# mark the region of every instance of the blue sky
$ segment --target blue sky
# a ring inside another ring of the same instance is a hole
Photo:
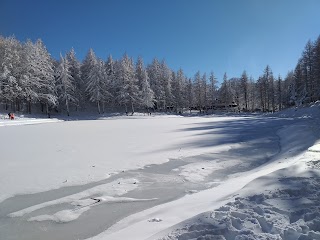
[[[288,71],[294,68],[308,39],[314,40],[320,35],[320,1],[316,0],[97,0],[93,1],[75,0],[47,0],[0,0],[0,34],[6,36],[15,35],[19,40],[24,41],[29,38],[33,40],[41,38],[54,58],[58,58],[60,52],[65,53],[73,46],[81,61],[91,46],[97,55],[105,60],[110,53],[115,58],[120,58],[125,52],[135,59],[140,55],[146,63],[150,63],[154,57],[165,59],[167,63],[173,70],[177,70],[181,67],[189,77],[193,77],[196,71],[207,72],[213,71],[220,82],[225,71],[229,77],[239,77],[244,70],[256,79],[261,74],[268,63],[276,76],[280,74],[284,77]]]

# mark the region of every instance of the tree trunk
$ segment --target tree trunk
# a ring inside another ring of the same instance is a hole
[[[101,114],[100,105],[100,101],[97,101],[98,113]]]
[[[134,113],[134,107],[132,99],[131,101],[131,105],[132,111],[132,116]]]
[[[31,114],[32,112],[31,107],[32,109],[31,100],[29,100],[28,103],[28,113]]]
[[[20,111],[20,103],[19,99],[16,99],[16,107],[17,111]]]
[[[49,119],[51,116],[50,117],[49,106],[47,102],[46,105],[46,112]]]
[[[67,112],[67,116],[70,116],[69,111],[69,103],[67,97],[66,99],[66,104]]]

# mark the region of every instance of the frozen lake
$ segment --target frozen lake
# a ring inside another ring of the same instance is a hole
[[[154,118],[150,117],[61,122],[37,125],[0,127],[1,134],[9,137],[1,140],[1,181],[1,196],[3,200],[0,204],[0,239],[39,239],[48,240],[85,239],[99,234],[127,216],[161,204],[166,203],[203,190],[216,187],[236,175],[260,167],[281,151],[280,138],[277,134],[278,130],[293,123],[292,119],[255,116],[223,117],[171,117],[159,116]]]

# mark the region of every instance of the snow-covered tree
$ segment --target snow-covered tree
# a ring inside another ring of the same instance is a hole
[[[50,118],[50,108],[57,106],[57,98],[56,94],[55,89],[54,67],[52,59],[49,53],[41,40],[37,40],[35,44],[37,51],[37,55],[35,60],[36,64],[36,75],[38,78],[40,84],[39,86],[40,88],[38,94],[40,102],[45,105],[47,114]]]
[[[111,100],[110,103],[113,106],[117,105],[116,104],[116,95],[118,91],[119,87],[118,80],[116,76],[117,70],[118,67],[116,65],[118,64],[114,60],[112,56],[113,55],[109,55],[107,60],[105,63],[105,69],[107,76],[107,85],[109,90],[108,90],[113,97],[113,98],[109,99]]]
[[[163,102],[163,108],[166,109],[167,107],[167,105],[171,105],[173,101],[172,86],[172,72],[170,68],[167,65],[164,60],[163,60],[160,65],[161,71],[160,83],[162,86],[163,91],[164,95],[162,100]]]
[[[149,111],[149,108],[153,108],[155,99],[154,93],[150,86],[149,79],[146,69],[144,68],[143,59],[140,57],[139,57],[136,64],[135,75],[136,78],[138,82],[138,85],[140,89],[140,95],[141,105]]]
[[[251,76],[248,83],[248,105],[251,111],[255,111],[255,110],[257,106],[257,85],[253,78]]]
[[[233,99],[232,100],[232,95],[229,81],[228,80],[226,72],[224,75],[222,84],[220,88],[220,99],[223,104],[224,102],[225,108],[228,108],[230,104],[231,104]]]
[[[76,97],[74,79],[71,74],[69,62],[67,58],[64,58],[60,53],[60,62],[56,70],[56,74],[57,80],[56,85],[58,97],[62,104],[65,105],[68,117],[70,114],[70,103],[77,105],[78,100]]]
[[[138,81],[135,75],[135,71],[134,66],[132,59],[129,58],[127,54],[125,54],[121,60],[120,63],[119,67],[120,67],[119,71],[117,75],[120,85],[118,95],[119,102],[125,106],[125,109],[127,113],[128,111],[128,105],[131,105],[132,114],[134,114],[134,105],[138,104],[140,102]]]
[[[201,79],[201,89],[202,95],[201,93],[202,100],[201,102],[203,103],[203,107],[205,111],[206,112],[207,112],[208,100],[208,93],[207,78],[206,73],[204,73]]]
[[[152,62],[147,68],[147,72],[150,80],[150,83],[151,87],[155,94],[156,102],[156,109],[160,110],[163,105],[163,101],[165,97],[165,92],[164,87],[161,80],[162,73],[161,72],[161,66],[158,60],[155,58]]]
[[[189,109],[189,110],[191,114],[191,111],[194,105],[194,91],[193,87],[192,78],[188,78],[190,79],[187,79],[186,84],[186,105]]]
[[[25,43],[23,50],[23,56],[22,60],[23,68],[23,74],[22,76],[23,80],[22,82],[24,99],[26,100],[27,106],[27,112],[31,114],[32,104],[38,101],[39,99],[40,79],[38,74],[39,70],[37,64],[38,55],[38,51],[36,45],[29,40]]]
[[[177,73],[175,74],[173,83],[174,101],[176,112],[183,112],[183,109],[186,104],[186,83],[185,76],[182,69],[179,69]]]
[[[283,87],[282,78],[279,76],[281,75],[279,75],[277,83],[277,88],[276,86],[277,92],[277,102],[279,111],[283,110],[282,109],[283,101],[282,91]]]
[[[202,98],[203,100],[202,95],[202,91],[201,86],[202,88],[201,75],[199,71],[195,74],[194,79],[194,86],[195,96],[195,100],[198,110],[199,108],[199,110],[201,114],[202,104],[203,106]]]
[[[247,112],[248,108],[248,77],[246,72],[245,70],[242,74],[240,81],[241,81],[240,85],[242,94],[242,98],[244,103],[244,107]]]
[[[93,67],[87,71],[87,76],[86,91],[89,97],[89,100],[97,104],[98,113],[100,114],[101,112],[101,103],[103,106],[103,112],[104,110],[104,105],[112,96],[110,92],[110,86],[108,86],[107,81],[107,75],[105,69],[104,62],[101,60],[96,58],[94,54],[93,52],[93,56],[92,61]]]
[[[320,35],[315,42],[314,45],[314,59],[313,63],[314,79],[315,83],[314,85],[315,89],[315,93],[316,99],[314,100],[319,100],[320,98]]]
[[[1,92],[1,97],[6,103],[6,108],[8,107],[7,103],[10,103],[14,111],[17,105],[19,111],[20,102],[22,95],[22,90],[21,81],[23,80],[22,75],[22,47],[19,41],[12,37],[8,37],[10,38],[2,39],[2,53],[0,70]]]
[[[89,75],[93,68],[96,66],[97,62],[97,58],[92,48],[90,48],[83,61],[80,68],[81,72],[81,78],[84,88],[85,95],[87,92],[86,90],[89,79]],[[88,99],[89,98],[88,96],[84,96],[85,103]]]
[[[33,102],[40,101],[42,108],[42,112],[44,107],[46,107],[46,112],[50,117],[50,109],[57,105],[57,98],[55,90],[54,66],[53,61],[42,41],[40,39],[33,43],[28,40],[24,46],[23,55],[21,60],[22,66],[21,84],[23,91],[23,96],[27,103],[27,109],[30,114],[31,112],[31,106]]]
[[[217,88],[218,90],[217,84],[217,80],[213,72],[211,72],[209,78],[208,94],[209,102],[212,108],[213,108],[214,104],[216,103],[217,95]]]
[[[141,76],[142,77],[141,82],[141,105],[145,107],[149,112],[149,108],[153,108],[154,106],[154,93],[150,86],[148,78],[147,71],[144,69]]]
[[[141,90],[143,82],[143,81],[145,77],[145,73],[144,72],[145,70],[143,60],[141,56],[139,56],[136,63],[135,74],[136,77],[138,81],[138,85]]]
[[[85,101],[85,97],[83,96],[85,91],[85,86],[82,80],[81,75],[81,65],[77,58],[76,59],[76,54],[73,48],[66,54],[66,59],[68,62],[70,74],[71,78],[72,76],[74,87],[74,96],[76,100],[75,104],[78,111],[78,108],[84,105]]]

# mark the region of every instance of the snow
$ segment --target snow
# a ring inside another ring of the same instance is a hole
[[[160,239],[198,239],[198,237],[208,237],[205,239],[215,239],[214,236],[219,236],[223,239],[312,239],[318,239],[320,230],[319,219],[320,215],[319,202],[319,192],[320,174],[319,170],[311,170],[306,166],[306,162],[302,160],[287,168],[282,169],[257,179],[245,186],[237,197],[232,201],[219,208],[203,213],[195,218],[184,223],[184,227],[174,231]]]
[[[2,167],[0,173],[0,201],[6,202],[10,197],[24,194],[41,192],[68,186],[78,186],[90,183],[95,183],[73,194],[66,194],[61,197],[24,205],[9,213],[10,218],[37,224],[52,222],[68,225],[88,218],[87,214],[104,205],[126,203],[156,203],[148,208],[124,216],[111,226],[94,233],[88,233],[86,238],[91,240],[144,239],[159,239],[163,240],[180,239],[284,239],[288,240],[301,239],[320,239],[320,155],[319,128],[320,112],[318,103],[304,108],[290,109],[270,115],[185,117],[179,116],[151,116],[113,117],[87,121],[63,121],[55,120],[50,124],[37,124],[25,126],[4,127],[0,129],[7,138],[0,146]],[[157,198],[144,195],[143,189],[154,186],[148,181],[156,177],[155,182],[160,185],[166,182],[177,185],[184,183],[190,184],[184,195],[179,198],[156,205]],[[148,174],[148,167],[167,162],[171,159],[177,159],[184,163],[162,174]],[[26,135],[31,141],[26,142]],[[4,123],[11,122],[3,119]]]
[[[0,113],[0,127],[9,126],[15,126],[26,125],[30,125],[44,123],[53,123],[60,122],[63,120],[54,119],[56,118],[48,119],[30,118],[26,118],[22,116],[15,117],[15,120],[10,120],[6,118],[8,117]]]
[[[279,188],[279,181],[285,177],[295,178],[304,174],[309,183],[315,181],[309,177],[313,176],[303,164],[316,157],[307,152],[298,153],[315,141],[314,126],[308,126],[297,123],[283,129],[278,132],[281,142],[281,152],[274,158],[267,163],[251,171],[236,175],[220,185],[213,188],[186,196],[178,200],[149,209],[122,220],[105,232],[90,240],[117,239],[140,239],[243,239],[297,239],[290,236],[304,235],[308,239],[316,239],[317,234],[314,230],[297,233],[290,221],[281,221],[282,218],[287,219],[289,214],[285,215],[280,210],[278,223],[283,231],[273,232],[269,229],[269,225],[276,219],[268,219],[268,217],[252,217],[252,212],[245,212],[254,209],[261,212],[266,203],[258,201],[261,195],[264,201],[265,196],[256,193],[261,191],[262,193],[269,190],[269,195],[276,199],[283,198],[282,193],[275,194],[271,191]],[[295,202],[295,206],[305,203],[308,208],[313,207],[312,213],[318,215],[319,211],[318,206],[319,202],[311,202],[305,198]],[[219,216],[225,223],[222,227],[219,218],[214,215],[208,216],[207,212],[211,213],[220,207],[226,212]],[[149,218],[158,218],[163,220],[156,225],[146,225]],[[314,190],[310,193],[314,198],[320,194],[318,186],[313,184],[310,188]],[[228,201],[243,192],[247,193],[233,202]],[[302,187],[300,191],[300,197],[306,197]],[[269,203],[272,210],[276,205],[276,201]],[[283,187],[288,187],[290,191],[294,186],[282,184]],[[320,173],[317,169],[317,176],[320,180]],[[249,200],[250,204],[245,202],[245,197]],[[318,220],[313,223],[307,223],[315,225]]]
[[[0,202],[14,195],[41,192],[67,186],[81,185],[102,180],[122,171],[141,168],[149,164],[158,164],[166,162],[170,159],[192,156],[211,151],[218,152],[230,147],[229,145],[204,146],[200,148],[191,142],[204,140],[207,136],[196,134],[207,132],[202,130],[190,131],[183,131],[187,126],[198,123],[223,122],[234,120],[234,118],[185,118],[172,116],[168,117],[161,116],[157,117],[109,118],[104,120],[72,121],[47,120],[56,122],[49,125],[45,124],[34,124],[46,122],[46,120],[21,119],[12,121],[4,120],[6,127],[13,121],[15,125],[26,124],[33,124],[29,126],[12,128],[1,128],[1,135],[7,137],[2,139],[0,150],[2,156],[1,163],[4,168],[0,168]]]
[[[226,167],[235,165],[241,162],[238,160],[231,160],[226,162],[212,161],[197,163],[191,163],[179,168],[180,169],[175,169],[172,171],[181,171],[179,175],[184,177],[185,180],[195,183],[204,181],[206,177],[213,173],[213,172]]]

